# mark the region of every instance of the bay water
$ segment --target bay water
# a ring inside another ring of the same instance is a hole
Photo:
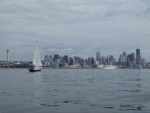
[[[31,73],[26,69],[2,69],[1,67],[0,72],[0,113],[150,113],[150,69],[116,69],[112,70],[96,69],[44,69],[40,72]]]

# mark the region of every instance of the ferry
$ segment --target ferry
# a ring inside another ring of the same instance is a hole
[[[114,65],[97,65],[97,68],[102,69],[116,69],[118,67]]]
[[[103,69],[115,69],[118,68],[114,65],[105,65],[104,64]]]

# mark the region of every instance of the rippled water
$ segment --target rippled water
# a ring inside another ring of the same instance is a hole
[[[141,112],[142,113],[150,113],[150,70],[124,69],[109,70],[91,69],[43,69],[41,72],[31,73],[26,69],[0,69],[0,113],[137,113]]]

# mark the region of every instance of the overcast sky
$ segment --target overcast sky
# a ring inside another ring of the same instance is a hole
[[[44,55],[53,55],[58,52],[62,56],[66,54],[70,56],[80,56],[84,58],[91,56],[95,57],[98,50],[102,56],[114,55],[118,59],[119,55],[126,50],[127,54],[135,52],[137,48],[141,49],[141,53],[142,57],[150,61],[150,0],[0,0],[0,60],[6,60],[6,49],[10,50],[9,54],[10,60],[32,60],[36,42],[38,39],[39,43],[39,46],[42,59],[44,59]]]

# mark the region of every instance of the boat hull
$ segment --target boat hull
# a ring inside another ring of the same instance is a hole
[[[38,72],[42,70],[40,68],[40,70],[28,69],[30,73],[31,72]]]
[[[102,68],[105,69],[116,69],[117,67],[113,65],[106,65]]]
[[[97,68],[102,69],[104,68],[104,65],[98,65]]]
[[[36,72],[41,71],[42,67],[40,66],[38,67],[30,67],[28,68],[29,72]]]
[[[102,69],[117,69],[117,67],[113,65],[98,65],[97,68]]]

